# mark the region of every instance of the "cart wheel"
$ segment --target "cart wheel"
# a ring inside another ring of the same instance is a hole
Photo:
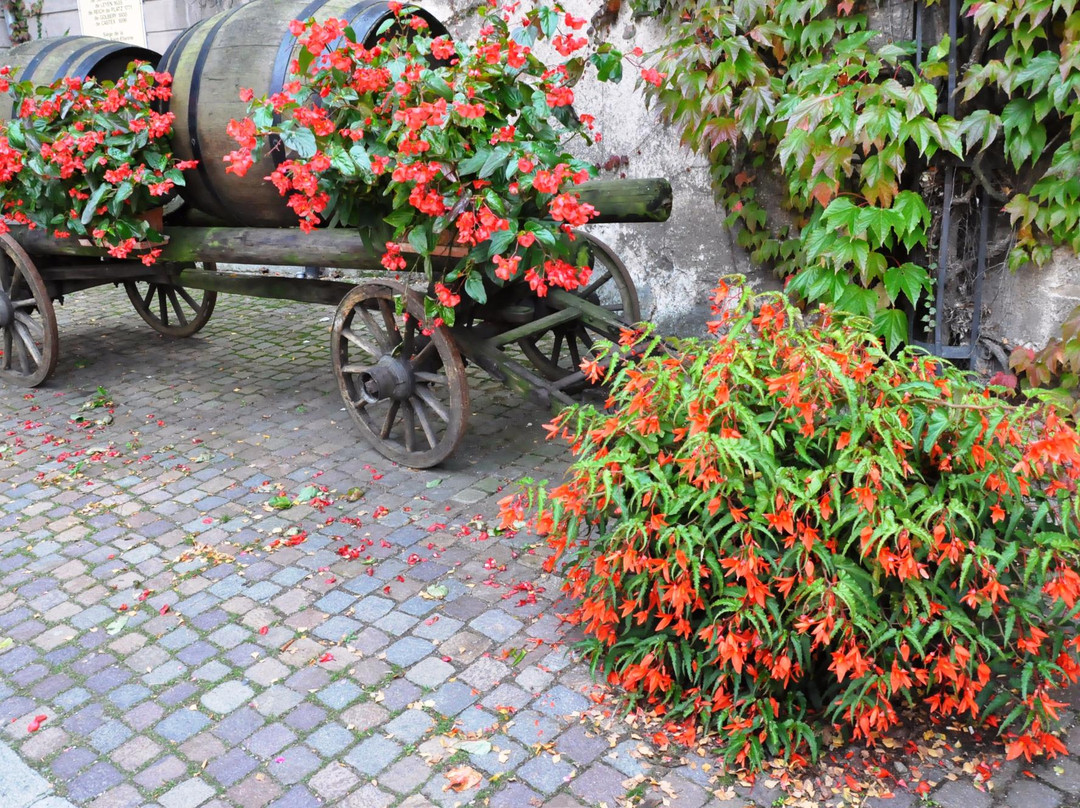
[[[573,321],[524,338],[517,342],[523,353],[544,377],[553,381],[558,381],[578,372],[582,358],[593,356],[594,336],[613,337],[618,334],[605,334],[580,321]],[[610,311],[618,321],[628,324],[636,323],[640,318],[640,306],[635,286],[624,264],[608,245],[592,235],[579,232],[587,243],[593,258],[593,270],[589,285],[573,293]],[[583,382],[575,386],[568,386],[567,391],[572,392],[585,386]]]
[[[129,298],[136,311],[144,321],[160,334],[176,338],[190,337],[202,329],[209,320],[216,304],[217,292],[202,290],[201,297],[196,297],[184,287],[147,281],[127,281],[124,285]],[[216,271],[216,265],[207,262],[203,266],[210,271]]]
[[[334,369],[346,407],[381,455],[413,468],[428,468],[441,462],[454,451],[465,432],[469,409],[469,399],[463,361],[448,328],[439,325],[427,336],[420,331],[425,309],[420,295],[391,280],[364,283],[352,289],[339,304],[332,329],[332,352]],[[396,298],[405,296],[407,316],[396,313]]]
[[[7,234],[0,236],[0,379],[23,386],[35,387],[43,383],[55,369],[59,352],[58,328],[50,295],[37,269],[25,251]]]

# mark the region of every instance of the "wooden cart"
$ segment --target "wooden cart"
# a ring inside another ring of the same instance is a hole
[[[588,286],[575,292],[553,289],[540,299],[523,282],[492,289],[484,306],[467,299],[458,306],[456,325],[422,331],[424,282],[412,283],[407,275],[389,277],[355,231],[329,228],[305,234],[295,229],[175,226],[167,222],[163,232],[169,239],[157,264],[147,268],[138,259],[120,260],[104,257],[102,249],[20,228],[0,237],[0,378],[9,383],[35,387],[47,380],[58,362],[59,341],[53,301],[82,290],[107,284],[123,284],[136,311],[156,332],[173,338],[195,335],[210,319],[218,292],[337,305],[331,336],[332,365],[347,409],[376,450],[388,458],[415,468],[431,467],[450,455],[463,437],[470,409],[464,361],[470,361],[527,397],[558,407],[572,402],[571,395],[587,385],[579,366],[597,338],[617,338],[621,327],[641,318],[637,293],[626,267],[602,241],[582,232],[594,266]],[[601,212],[598,221],[664,221],[670,213],[671,189],[665,179],[588,183],[578,189]],[[216,272],[216,263],[379,269],[382,273],[355,285],[339,281]],[[517,345],[521,354],[505,349]]]

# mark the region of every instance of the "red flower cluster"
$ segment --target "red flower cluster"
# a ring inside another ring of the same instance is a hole
[[[292,151],[268,177],[297,213],[305,230],[332,216],[346,227],[370,223],[363,209],[392,202],[393,244],[414,233],[410,241],[422,259],[452,244],[471,248],[470,257],[432,282],[437,313],[450,322],[471,274],[483,273],[486,285],[521,279],[542,296],[550,286],[577,288],[589,274],[572,248],[572,229],[587,224],[597,212],[565,187],[588,180],[591,169],[562,150],[562,140],[580,134],[590,141],[591,116],[570,123],[560,108],[573,103],[571,74],[562,63],[549,69],[532,56],[534,40],[548,36],[555,51],[565,57],[580,52],[588,41],[575,33],[586,23],[551,4],[526,14],[520,32],[509,28],[517,9],[486,9],[477,40],[466,47],[430,31],[424,19],[391,2],[396,21],[371,48],[361,43],[342,20],[294,22],[289,27],[303,48],[292,66],[293,76],[280,93],[261,99],[242,93],[253,109],[271,109],[280,123],[258,127],[254,117],[230,123],[228,131],[239,147],[224,158],[229,172],[243,175],[252,165],[268,134]],[[394,272],[408,265],[399,248],[388,248],[382,264]],[[374,227],[373,239],[382,244],[389,234]]]
[[[1080,435],[1050,407],[1012,407],[931,358],[908,353],[894,361],[869,333],[825,310],[806,320],[779,299],[754,299],[741,280],[716,294],[716,342],[684,341],[682,354],[656,353],[630,366],[616,360],[642,338],[628,332],[622,346],[582,367],[595,376],[606,363],[612,392],[605,409],[560,416],[550,430],[569,439],[577,459],[564,483],[549,490],[534,523],[554,551],[547,566],[560,565],[594,658],[605,659],[610,680],[670,719],[668,731],[691,741],[699,727],[726,733],[731,763],[758,766],[768,755],[817,753],[821,725],[835,725],[870,743],[898,723],[897,704],[922,702],[935,719],[966,720],[999,733],[1010,757],[1065,753],[1052,731],[1062,705],[1052,694],[1080,680],[1080,650],[1075,607],[1080,601]],[[505,501],[506,524],[525,516],[521,501]]]
[[[183,182],[182,170],[195,164],[174,161],[167,145],[173,125],[173,113],[161,113],[154,107],[171,96],[171,76],[136,62],[114,83],[65,77],[47,87],[34,87],[28,82],[10,84],[10,68],[0,68],[0,91],[14,91],[19,116],[8,124],[5,136],[0,141],[0,229],[6,230],[9,222],[49,228],[60,238],[75,235],[93,238],[115,257],[127,258],[153,231],[137,214],[161,203],[155,201]],[[143,263],[154,263],[161,250],[152,250],[140,256]],[[30,152],[40,155],[40,160],[27,160]],[[94,207],[87,211],[83,202]]]

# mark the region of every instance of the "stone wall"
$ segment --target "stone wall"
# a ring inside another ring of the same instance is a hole
[[[1060,326],[1074,309],[1080,305],[1080,259],[1068,247],[1055,250],[1049,262],[1042,267],[1026,266],[1015,272],[1009,271],[1002,261],[988,269],[984,291],[984,310],[987,315],[982,334],[1010,348],[1018,345],[1040,348],[1060,333]]]

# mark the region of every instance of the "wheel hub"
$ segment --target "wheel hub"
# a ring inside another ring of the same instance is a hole
[[[15,309],[8,294],[2,289],[0,289],[0,328],[6,328],[10,326],[14,319]]]
[[[382,356],[377,364],[366,369],[359,374],[359,394],[368,405],[384,399],[391,398],[401,401],[408,399],[414,391],[415,381],[411,365],[408,361],[389,356]]]

